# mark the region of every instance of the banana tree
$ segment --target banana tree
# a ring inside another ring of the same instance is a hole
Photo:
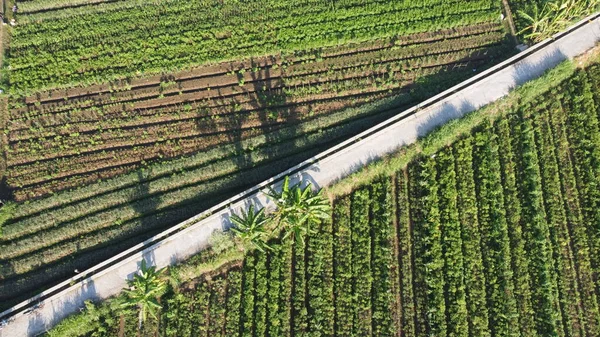
[[[157,313],[162,307],[157,299],[163,294],[167,287],[166,282],[160,278],[165,269],[157,270],[155,266],[147,267],[145,260],[142,260],[141,269],[132,279],[128,281],[129,288],[124,291],[126,295],[125,300],[121,306],[122,308],[137,307],[139,311],[138,318],[138,329],[141,330],[143,324],[147,320],[148,314],[154,318],[157,319]]]
[[[254,205],[251,205],[247,212],[242,211],[240,216],[233,214],[230,219],[234,226],[231,230],[244,242],[253,245],[262,252],[273,249],[267,244],[268,234],[265,228],[268,222],[268,220],[264,213],[264,207],[259,210],[255,210]]]
[[[600,4],[600,0],[561,0],[552,2],[546,2],[540,11],[537,4],[533,5],[531,14],[523,11],[518,11],[519,16],[526,20],[529,24],[518,34],[524,34],[525,38],[538,42],[550,37],[554,34],[559,32],[565,28],[572,21],[596,10]]]
[[[296,238],[304,242],[304,237],[308,234],[314,232],[313,225],[329,218],[331,208],[328,201],[324,198],[321,190],[313,192],[311,184],[302,189],[298,183],[290,187],[289,180],[287,176],[284,181],[280,192],[270,188],[266,194],[269,198],[275,202],[277,209],[275,215],[276,223],[283,228],[285,233],[283,238]]]

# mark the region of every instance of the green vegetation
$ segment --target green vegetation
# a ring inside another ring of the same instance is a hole
[[[14,213],[15,213],[17,206],[17,204],[13,202],[8,202],[6,203],[0,207],[0,239],[2,236],[2,227],[6,221],[7,222],[10,218],[12,218]]]
[[[564,29],[576,20],[591,14],[598,10],[600,5],[600,1],[596,0],[557,0],[553,1],[545,0],[538,0],[530,1],[520,0],[515,7],[523,9],[518,9],[517,14],[523,27],[519,34],[522,34],[525,38],[534,42],[539,42],[548,38]]]
[[[289,185],[289,177],[285,176],[280,192],[269,187],[267,195],[275,204],[276,209],[273,215],[273,220],[276,224],[276,228],[282,228],[284,233],[283,238],[296,239],[304,243],[304,237],[311,232],[311,227],[330,217],[330,206],[327,200],[323,199],[322,190],[313,193],[312,188],[312,184],[308,184],[303,189],[300,182],[292,186]]]
[[[145,260],[142,260],[139,272],[135,274],[131,280],[128,280],[129,289],[124,290],[126,301],[121,305],[125,308],[132,307],[137,307],[139,311],[138,317],[138,329],[142,329],[142,325],[147,319],[149,314],[153,319],[158,319],[157,314],[161,307],[157,299],[163,294],[166,289],[166,283],[158,277],[165,271],[163,270],[157,270],[155,266],[147,267]]]
[[[85,85],[148,74],[187,68],[204,63],[265,55],[280,52],[342,44],[406,34],[434,31],[488,21],[498,14],[498,1],[482,0],[470,1],[466,3],[431,0],[416,3],[408,1],[385,2],[369,0],[347,0],[334,2],[316,0],[268,1],[249,1],[242,6],[236,1],[207,0],[194,2],[175,0],[156,2],[144,2],[137,0],[127,0],[68,9],[31,12],[35,7],[26,5],[24,14],[17,15],[18,28],[13,31],[8,61],[11,67],[9,78],[11,92],[19,93],[50,89],[62,86]]]
[[[262,252],[272,248],[266,243],[268,235],[265,229],[265,225],[267,224],[267,219],[264,214],[264,208],[256,211],[255,212],[254,205],[251,205],[247,211],[242,211],[240,216],[233,214],[231,217],[231,221],[233,225],[232,231],[244,242],[247,244],[249,243],[253,245]]]
[[[8,94],[3,146],[6,167],[2,174],[13,201],[0,209],[0,307],[6,307],[72,275],[72,270],[88,268],[359,132],[509,56],[513,51],[499,18],[502,5],[500,0],[448,1],[313,0],[269,1],[206,0],[198,1],[20,0],[14,27],[6,26],[11,36],[2,71],[2,87]],[[543,162],[531,154],[525,159],[511,153],[540,140],[529,135],[515,144],[511,125],[494,124],[494,132],[511,146],[475,145],[474,160],[504,167],[500,175],[475,171],[473,180],[490,179],[490,185],[479,190],[453,178],[461,173],[430,168],[430,182],[419,191],[440,203],[421,205],[414,211],[428,218],[413,219],[427,229],[413,238],[405,235],[409,228],[371,230],[370,216],[383,228],[391,219],[385,208],[339,210],[352,220],[344,226],[333,223],[316,226],[328,209],[306,214],[296,210],[325,207],[305,198],[310,189],[296,189],[290,205],[279,205],[292,213],[276,215],[291,221],[268,225],[262,211],[253,209],[233,217],[239,235],[260,249],[252,264],[261,267],[253,282],[260,280],[259,303],[260,321],[276,318],[269,310],[279,289],[268,272],[271,254],[279,260],[299,277],[281,280],[298,299],[278,320],[295,317],[293,326],[272,328],[278,333],[312,334],[331,314],[353,324],[347,331],[360,334],[387,334],[398,324],[415,333],[428,329],[440,334],[489,328],[489,310],[516,310],[522,334],[530,334],[538,325],[528,315],[536,305],[548,306],[545,327],[554,332],[559,293],[566,294],[580,280],[557,272],[564,264],[547,267],[553,257],[583,254],[596,274],[600,267],[600,260],[592,255],[600,250],[600,240],[578,233],[578,243],[591,251],[559,250],[547,245],[527,244],[529,229],[556,242],[568,242],[548,221],[537,217],[546,202],[545,198],[525,205],[519,201],[526,192],[515,183],[524,178],[537,193],[545,193],[545,170],[516,175],[517,164]],[[328,294],[335,283],[345,288],[357,280],[367,287],[381,287],[421,303],[436,303],[428,308],[394,306],[384,291],[361,299],[358,306],[339,296],[347,311],[331,312],[327,299],[310,302],[311,284]],[[322,230],[350,243],[339,251],[365,255],[362,264],[346,263],[372,277],[356,280],[350,274],[338,280],[316,245],[327,244],[326,235],[303,244]],[[564,213],[568,223],[590,216],[600,218],[594,211],[599,199],[591,185],[574,198],[582,203],[576,214]],[[400,201],[394,192],[400,186],[391,183],[347,202],[367,205],[370,198],[379,198],[384,205]],[[596,0],[557,6],[560,24],[596,6]],[[461,263],[448,267],[445,261],[458,259],[459,246],[472,247],[483,244],[502,245],[492,254],[466,254]],[[464,195],[493,196],[486,205],[470,205],[466,215],[460,213],[462,195],[454,196],[453,185],[465,187]],[[494,297],[509,291],[514,299],[493,308],[482,308],[482,289],[491,284]],[[398,262],[384,254],[398,245],[397,240],[409,244]],[[283,229],[284,248],[272,250],[271,231]],[[446,278],[412,291],[398,274],[421,283]],[[495,269],[492,283],[481,276],[479,261]],[[540,283],[558,293],[547,298],[531,288]],[[452,222],[447,238],[434,231],[442,221]],[[514,8],[528,13],[533,1],[514,1]],[[595,172],[595,163],[576,154],[577,163]],[[530,261],[521,253],[531,249],[539,253],[540,260]],[[430,327],[406,317],[432,316]],[[574,170],[575,187],[590,175]],[[372,260],[393,265],[392,271],[378,270]],[[463,319],[444,323],[443,310]],[[544,10],[537,20],[556,28]],[[497,214],[484,209],[504,204],[506,209]],[[414,266],[408,264],[410,254],[421,253]],[[208,311],[208,318],[222,319],[223,313]],[[371,241],[355,236],[352,231],[371,235]],[[586,142],[592,140],[567,136],[569,142]],[[302,260],[302,256],[316,256],[317,264]],[[468,276],[458,276],[461,268],[474,271]],[[312,279],[311,270],[329,276]],[[495,195],[498,185],[506,186],[501,195]],[[534,32],[549,30],[536,23]],[[412,189],[405,205],[411,210]],[[516,323],[511,316],[501,324]],[[474,224],[475,219],[494,228]],[[459,229],[477,236],[465,236]]]
[[[4,68],[9,94],[5,133],[6,183],[17,206],[11,217],[5,220],[0,245],[0,306],[7,306],[72,275],[72,271],[94,265],[359,132],[509,56],[513,51],[499,20],[500,0],[455,1],[429,0],[420,2],[365,0],[326,1],[322,0],[262,1],[206,0],[192,3],[180,0],[154,1],[123,0],[119,1],[32,0],[20,2]]]
[[[333,201],[332,220],[315,224],[307,231],[305,244],[297,237],[292,240],[275,239],[269,242],[278,249],[248,251],[243,260],[201,275],[164,295],[161,300],[171,303],[177,299],[185,308],[193,308],[188,316],[176,315],[172,306],[165,306],[152,331],[167,335],[188,336],[187,330],[174,328],[187,323],[185,317],[213,312],[223,313],[218,320],[194,320],[204,337],[214,322],[238,322],[238,329],[232,335],[266,335],[264,324],[276,317],[278,336],[395,336],[401,333],[407,336],[593,336],[599,335],[598,287],[594,280],[598,267],[597,211],[600,153],[598,97],[591,88],[598,88],[600,66],[594,63],[581,70],[566,62],[542,78],[520,88],[506,98],[456,121],[447,124],[420,141],[332,186],[328,192]],[[111,318],[110,302],[64,321],[52,334],[57,336],[114,335],[118,326]],[[91,320],[89,314],[100,318],[83,332],[71,333],[68,326]],[[210,293],[200,306],[195,303],[198,291]],[[231,298],[212,294],[229,293],[221,287],[234,289]],[[134,314],[125,313],[128,323]]]
[[[330,219],[330,206],[328,201],[323,198],[322,191],[313,192],[311,183],[302,188],[300,182],[291,186],[289,182],[289,176],[285,176],[280,192],[270,187],[266,193],[269,199],[274,203],[276,208],[273,213],[265,216],[264,208],[255,211],[254,205],[250,205],[247,211],[242,210],[241,217],[234,213],[231,217],[232,227],[231,229],[244,244],[250,244],[263,253],[274,248],[268,244],[270,233],[283,232],[282,240],[289,239],[298,241],[304,244],[305,237],[309,234],[314,234],[312,227]]]

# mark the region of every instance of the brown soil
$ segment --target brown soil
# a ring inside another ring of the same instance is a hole
[[[150,148],[133,147],[130,143],[117,147],[111,143],[111,151],[105,153],[104,149],[91,152],[84,156],[76,155],[67,161],[55,162],[52,157],[46,156],[46,160],[40,161],[39,159],[25,162],[35,163],[36,168],[32,170],[23,170],[21,165],[19,170],[10,171],[20,175],[31,172],[33,176],[29,182],[19,179],[20,184],[31,185],[36,185],[45,181],[53,183],[20,190],[14,195],[18,199],[32,197],[32,188],[34,195],[41,195],[53,190],[77,186],[85,182],[90,182],[100,178],[105,179],[127,171],[118,169],[118,165],[137,164],[154,159],[158,156],[162,158],[174,157],[182,154],[195,152],[223,143],[216,138],[212,141],[208,141],[205,134],[201,136],[195,133],[186,136],[176,131],[179,148],[178,152],[173,152],[172,146],[168,144],[165,138],[161,143],[155,140],[139,141],[136,145],[148,144]],[[303,107],[314,112],[331,111],[323,106],[308,105]],[[357,90],[351,94],[363,96],[370,90]],[[38,178],[45,172],[52,172],[53,179],[49,179],[45,174],[42,179]],[[88,179],[73,179],[77,173],[86,175]],[[86,167],[79,170],[75,169],[76,162],[80,162]],[[51,182],[59,178],[70,179],[61,183]],[[373,94],[380,94],[389,90],[373,90]],[[264,131],[251,128],[248,132],[258,131],[258,135]],[[247,134],[247,136],[241,136],[236,139],[244,139],[253,134]],[[62,156],[67,152],[57,153],[62,158],[69,158]],[[337,98],[335,94],[330,94],[330,99]],[[47,162],[46,168],[38,166]],[[228,130],[222,129],[224,133],[231,134]],[[93,155],[98,158],[94,160],[88,155]],[[106,166],[107,162],[114,163],[114,165]],[[13,168],[18,163],[12,162]],[[361,98],[353,98],[358,102]],[[128,171],[132,166],[127,166]],[[362,100],[369,99],[368,96]],[[339,107],[339,103],[334,104]],[[61,165],[65,169],[60,169]],[[112,173],[107,175],[107,171]]]
[[[175,157],[209,149],[222,144],[235,142],[340,109],[373,99],[388,96],[408,89],[416,78],[444,70],[459,69],[469,64],[484,62],[487,56],[477,52],[478,48],[498,41],[497,25],[483,24],[438,33],[417,34],[397,40],[385,40],[335,48],[329,48],[293,58],[278,55],[242,61],[207,66],[171,75],[156,76],[124,82],[53,91],[26,98],[26,107],[11,110],[13,118],[8,136],[11,152],[8,159],[8,183],[19,188],[14,197],[22,199],[80,185],[126,172],[149,161]],[[408,51],[397,47],[413,44],[421,48]]]
[[[38,134],[38,136],[49,137],[54,137],[58,135],[66,137],[60,142],[62,146],[58,152],[59,147],[53,142],[45,141],[47,152],[45,153],[44,160],[89,152],[96,152],[114,147],[133,146],[145,144],[138,138],[141,134],[164,138],[164,133],[176,133],[178,138],[185,138],[191,136],[188,132],[190,127],[201,121],[197,118],[189,119],[185,122],[181,119],[163,118],[163,120],[146,123],[146,120],[137,121],[132,125],[107,126],[104,130],[109,131],[113,129],[120,131],[117,135],[98,134],[98,124],[89,126],[85,128],[80,127],[64,129],[58,132],[52,132],[45,134]],[[367,85],[376,84],[373,80],[385,75],[387,71],[394,71],[393,75],[397,85],[401,86],[409,84],[416,78],[415,69],[407,69],[409,76],[403,75],[404,69],[390,68],[384,71],[367,71],[360,74],[343,75],[336,79],[326,79],[316,85],[334,86],[332,93],[318,94],[310,94],[304,98],[294,100],[288,104],[304,103],[336,97],[348,95],[336,92],[335,85],[341,82],[367,80]],[[231,125],[236,128],[253,127],[259,126],[254,120],[254,124],[248,124],[249,112],[244,110],[242,120],[238,118],[229,119],[230,125],[226,125],[221,129],[225,123],[212,121],[208,121],[211,130],[202,130],[196,125],[194,134],[199,136],[207,132],[223,131],[228,130]],[[431,68],[436,69],[471,62],[483,61],[484,57],[476,56],[457,61],[444,62],[430,65],[424,63],[417,69],[423,72]],[[18,133],[16,137],[10,139],[13,150],[19,153],[19,148],[23,148],[22,153],[28,153],[30,148],[28,142],[20,143],[19,141],[30,138],[20,137]],[[87,144],[91,141],[84,137],[68,137],[72,133],[96,134],[95,141],[102,144],[92,148],[83,148],[79,145]],[[110,144],[106,142],[111,139],[126,139],[130,140],[124,144],[122,143]],[[297,119],[296,115],[283,114],[284,120]],[[24,164],[28,161],[19,155],[19,163]],[[36,156],[30,161],[37,161],[40,159]],[[55,155],[51,154],[52,149],[56,149]],[[314,82],[305,86],[314,86]],[[284,121],[283,117],[279,119],[280,123]],[[76,148],[70,151],[64,148]],[[386,89],[396,88],[388,86]],[[145,142],[150,143],[152,139]],[[469,54],[459,55],[464,56]]]
[[[116,91],[128,91],[152,86],[156,87],[162,82],[173,81],[177,82],[226,75],[232,72],[238,72],[243,69],[249,72],[254,68],[270,68],[274,65],[282,66],[280,55],[261,57],[240,61],[223,63],[201,67],[169,75],[158,75],[140,79],[134,79],[128,82],[124,80],[113,83],[94,85],[83,88],[74,88],[55,90],[34,95],[26,98],[25,102],[30,106],[38,102],[43,103],[53,101],[65,101],[65,97],[72,100],[78,97],[110,93]],[[498,25],[494,23],[486,23],[477,25],[411,35],[400,37],[394,40],[382,40],[342,46],[324,48],[320,53],[320,57],[324,59],[343,56],[349,56],[359,53],[372,52],[387,48],[419,44],[426,44],[443,41],[449,38],[457,38],[486,33],[498,30]],[[290,56],[286,56],[286,64],[291,65],[305,62],[306,58]]]

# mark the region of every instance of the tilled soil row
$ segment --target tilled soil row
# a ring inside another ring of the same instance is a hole
[[[178,138],[181,132],[185,138],[185,130],[171,129],[170,126],[179,124],[179,126],[187,125],[188,128],[194,128],[197,130],[196,134],[200,136],[204,132],[209,130],[198,127],[201,121],[195,120],[191,120],[186,122],[178,122],[165,124],[161,122],[158,126],[153,129],[150,125],[146,125],[146,131],[139,127],[132,128],[128,130],[121,130],[116,134],[117,138],[128,139],[127,143],[112,144],[101,138],[92,140],[100,144],[87,149],[76,148],[77,142],[69,142],[70,139],[77,139],[82,138],[80,134],[75,137],[65,137],[61,139],[66,140],[60,144],[54,144],[50,142],[46,142],[40,150],[45,151],[43,160],[35,156],[28,160],[27,157],[17,156],[13,156],[10,165],[13,166],[20,165],[32,162],[47,161],[57,158],[72,156],[78,156],[87,153],[95,153],[101,151],[105,151],[113,147],[118,147],[135,146],[140,144],[138,137],[142,133],[150,138],[146,143],[154,143],[157,138],[161,138],[168,137],[167,133],[178,135],[174,138]],[[331,92],[331,93],[309,95],[307,99],[311,102],[342,97],[355,94],[354,90],[344,93]],[[429,71],[438,70],[442,67],[456,66],[458,64],[464,64],[471,62],[484,61],[484,56],[471,57],[466,63],[464,60],[459,62],[453,61],[449,63],[439,65],[439,64],[421,68],[421,76],[425,68],[430,68]],[[415,74],[407,76],[401,73],[395,73],[396,89],[409,84],[414,80]],[[31,147],[26,142],[13,144],[13,150],[18,151],[20,147],[25,155],[29,154]],[[374,74],[366,74],[363,78],[367,80],[367,84],[374,84]],[[363,85],[359,92],[372,91],[380,91],[383,89],[377,88],[367,88]],[[209,128],[215,127],[219,123],[209,120],[208,123]],[[90,134],[84,136],[82,142],[90,142]],[[233,119],[233,125],[240,125],[242,121]],[[394,88],[387,87],[382,90],[389,90]],[[157,133],[149,132],[156,129]],[[247,116],[247,112],[243,112],[243,115]],[[247,119],[242,116],[242,120]],[[92,131],[97,133],[97,129]],[[264,117],[261,119],[269,119]]]
[[[477,51],[462,48],[451,53],[442,52],[429,55],[422,55],[420,59],[415,59],[406,63],[391,63],[395,61],[405,61],[404,59],[385,61],[372,66],[364,67],[355,67],[349,66],[342,69],[337,69],[337,72],[329,71],[325,74],[321,72],[306,79],[259,82],[250,87],[229,86],[211,90],[178,95],[133,103],[129,106],[116,104],[102,112],[103,117],[107,114],[115,114],[116,116],[110,118],[111,125],[102,125],[101,130],[118,129],[125,129],[145,123],[140,119],[136,118],[139,110],[161,109],[167,106],[188,104],[200,101],[208,102],[218,99],[231,99],[235,100],[253,94],[257,104],[262,106],[269,105],[270,101],[289,100],[281,91],[289,92],[305,86],[316,86],[360,78],[380,76],[396,72],[410,73],[423,68],[433,67],[450,62],[462,57],[472,57]],[[100,118],[88,118],[84,121],[74,121],[70,118],[66,120],[50,117],[48,122],[44,119],[35,122],[35,126],[44,128],[32,134],[31,129],[34,125],[33,121],[24,125],[13,121],[9,139],[12,143],[28,139],[53,137],[59,135],[67,136],[72,133],[97,132],[100,128],[98,122]],[[134,123],[125,121],[117,124],[116,120],[124,118],[137,119]],[[232,101],[228,107],[239,105],[241,101]],[[479,51],[491,45],[478,46]],[[299,103],[296,97],[292,103]],[[175,120],[180,120],[185,118],[175,117]],[[94,113],[89,110],[81,113]],[[134,112],[133,117],[127,112]],[[57,131],[53,126],[60,126]],[[65,121],[70,127],[65,127]],[[220,96],[213,96],[216,92]],[[57,124],[49,124],[53,121]]]
[[[24,174],[23,179],[39,179],[37,183],[26,185],[14,191],[16,199],[22,200],[42,195],[54,190],[60,190],[86,184],[101,179],[106,179],[125,172],[133,167],[137,167],[144,162],[149,162],[154,159],[162,159],[179,156],[183,154],[197,152],[201,149],[206,150],[212,146],[233,142],[237,142],[255,136],[264,134],[265,130],[251,129],[244,132],[229,131],[209,137],[194,137],[190,139],[180,139],[176,143],[169,141],[157,142],[153,146],[132,148],[127,147],[110,152],[99,152],[91,156],[68,158],[54,163],[50,166],[37,163],[26,167],[26,170],[18,170]],[[348,102],[344,103],[336,102],[322,104],[322,111],[337,110],[359,104],[365,101],[384,97],[388,94],[374,94],[361,99],[357,99],[352,103]],[[41,172],[53,172],[52,178],[45,177],[41,179],[37,178]],[[53,169],[58,169],[61,174],[54,173]],[[121,170],[121,166],[127,169]]]
[[[66,102],[65,98],[70,102],[81,97],[89,97],[116,92],[131,91],[138,89],[144,89],[149,87],[160,88],[160,84],[166,82],[175,82],[195,80],[210,77],[226,76],[241,70],[251,71],[256,68],[271,68],[275,65],[281,65],[285,62],[286,65],[302,64],[310,60],[352,56],[354,54],[374,52],[393,47],[403,47],[415,44],[426,44],[438,42],[449,39],[481,34],[497,31],[499,27],[497,23],[484,23],[477,25],[443,30],[436,32],[421,33],[389,39],[337,47],[329,47],[306,52],[309,56],[303,56],[285,55],[285,61],[281,59],[281,55],[277,55],[240,61],[223,63],[201,67],[178,73],[159,75],[138,79],[117,81],[113,83],[94,85],[83,88],[70,88],[41,93],[25,98],[25,104],[33,105],[50,102]]]
[[[135,187],[118,195],[114,195],[107,204],[101,203],[83,211],[88,212],[85,217],[81,216],[70,219],[61,216],[62,220],[50,217],[46,217],[35,224],[36,230],[9,240],[4,240],[0,246],[0,261],[21,256],[25,258],[29,254],[42,249],[46,250],[45,259],[64,253],[64,249],[53,250],[54,245],[63,243],[67,240],[79,238],[83,235],[98,238],[97,231],[110,228],[116,229],[118,234],[125,224],[118,220],[134,219],[140,215],[168,209],[174,206],[173,201],[169,198],[163,198],[163,195],[179,196],[186,195],[195,195],[199,192],[206,193],[203,185],[210,190],[209,185],[219,184],[218,181],[226,179],[231,175],[243,177],[245,171],[254,171],[257,165],[264,165],[269,162],[278,161],[291,156],[305,156],[306,149],[296,149],[288,144],[280,144],[279,150],[269,149],[263,150],[261,155],[243,164],[236,163],[223,166],[205,166],[179,179],[166,179],[171,181],[150,184],[144,193],[135,193],[141,187]],[[340,136],[339,132],[328,136],[325,143]],[[115,212],[121,215],[115,220]],[[84,240],[79,247],[83,249],[84,242],[88,240]],[[27,267],[18,266],[24,272]],[[275,151],[277,155],[273,156],[271,151]],[[230,157],[224,161],[231,161]],[[133,204],[132,207],[126,204]]]
[[[167,158],[201,150],[220,144],[224,141],[228,142],[232,141],[232,135],[236,134],[235,130],[223,130],[222,134],[211,135],[190,135],[186,137],[178,137],[178,140],[164,139],[160,142],[154,141],[149,141],[147,146],[123,146],[112,151],[97,151],[91,156],[79,156],[65,160],[44,163],[37,163],[27,170],[18,170],[16,171],[26,175],[19,178],[20,184],[26,181],[28,175],[33,189],[37,189],[39,184],[45,181],[55,183],[57,179],[67,179],[66,185],[72,186],[76,185],[73,179],[78,174],[98,176],[94,173],[102,171],[107,162],[113,163],[117,166],[130,164],[133,162],[142,163],[149,160]],[[253,127],[247,130],[247,135],[242,134],[233,140],[237,141],[253,135],[265,133],[266,129]],[[43,180],[38,177],[46,171],[52,178],[45,176]],[[82,169],[75,169],[77,162],[81,163]],[[20,193],[24,192],[29,193],[30,189],[19,189]],[[322,111],[330,110],[323,107]],[[113,166],[106,169],[114,170]],[[361,100],[355,100],[356,104]],[[81,179],[75,179],[80,183]]]
[[[166,93],[156,98],[136,101],[129,104],[122,101],[91,109],[71,111],[65,115],[44,116],[42,120],[66,122],[63,126],[47,125],[37,129],[32,123],[27,130],[17,122],[13,124],[17,130],[9,134],[13,153],[9,158],[8,184],[18,187],[17,198],[22,200],[43,195],[56,190],[78,186],[97,179],[106,179],[152,161],[175,157],[205,150],[221,144],[244,139],[275,130],[284,124],[292,124],[332,111],[327,106],[332,103],[342,108],[377,97],[384,97],[407,89],[416,78],[427,74],[473,64],[475,68],[488,57],[484,52],[470,51],[468,47],[492,46],[501,36],[486,32],[475,36],[470,36],[439,42],[440,52],[435,54],[435,47],[427,47],[433,56],[423,52],[417,54],[427,62],[411,64],[412,68],[407,68],[403,62],[411,59],[401,56],[394,57],[393,47],[379,47],[378,52],[373,44],[367,53],[377,53],[379,65],[366,64],[363,68],[348,66],[346,61],[360,64],[368,59],[361,52],[339,53],[315,62],[314,72],[305,72],[308,60],[296,61],[288,66],[277,56],[267,60],[254,72],[227,72],[219,77],[224,85],[215,89],[211,77],[199,78],[193,74],[181,81],[163,78],[162,90]],[[156,89],[140,85],[138,95],[147,94]],[[302,74],[291,81],[284,77],[288,74]],[[83,117],[71,123],[69,113]],[[445,54],[443,47],[458,51],[453,54]],[[333,103],[344,99],[354,101],[346,104]],[[168,90],[175,91],[179,94],[169,94]]]
[[[409,72],[420,66],[419,59],[401,59],[385,61],[377,65],[361,67],[346,66],[343,71],[335,72],[331,70],[305,76],[306,80],[287,79],[272,81],[260,81],[252,83],[248,83],[243,87],[238,84],[193,92],[184,94],[174,95],[147,100],[137,101],[126,104],[113,103],[103,107],[93,107],[85,110],[75,109],[66,114],[42,116],[34,119],[28,116],[28,121],[11,121],[11,140],[15,141],[34,137],[29,133],[32,128],[42,127],[45,129],[60,125],[63,134],[74,132],[86,132],[83,128],[75,129],[65,128],[65,123],[72,127],[79,123],[92,122],[97,122],[99,115],[103,116],[112,115],[111,120],[131,118],[132,114],[126,112],[136,112],[132,115],[136,117],[139,110],[161,109],[176,105],[188,105],[200,101],[210,102],[216,99],[238,99],[234,102],[230,101],[231,105],[239,104],[252,99],[260,101],[261,91],[268,91],[271,100],[274,96],[271,92],[279,89],[291,91],[301,86],[318,85],[333,81],[339,81],[361,76],[368,68],[376,69],[380,72],[398,71]],[[490,45],[483,45],[467,46],[454,52],[466,53],[471,47],[483,48],[494,46],[493,40]],[[427,59],[437,56],[456,55],[448,53],[441,52],[420,57]],[[389,64],[394,61],[406,61],[405,66]],[[47,136],[48,130],[45,135],[41,130],[36,130],[35,136]],[[250,99],[246,96],[250,95],[255,95]]]

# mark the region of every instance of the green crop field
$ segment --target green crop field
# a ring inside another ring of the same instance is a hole
[[[4,128],[1,197],[12,201],[1,213],[0,260],[0,307],[6,307],[59,281],[104,260],[189,217],[293,165],[512,55],[514,49],[501,20],[502,0],[431,0],[423,1],[341,0],[246,1],[222,0],[185,1],[93,0],[29,0],[17,2],[16,26],[2,26],[7,36],[2,71],[1,123]]]
[[[599,292],[597,280],[600,269],[600,64],[594,63],[581,70],[569,62],[499,102],[442,127],[418,143],[347,178],[327,191],[333,201],[332,220],[317,225],[305,241],[273,240],[273,252],[248,251],[242,259],[230,258],[229,262],[206,273],[191,273],[192,280],[175,287],[161,298],[162,309],[157,319],[150,318],[141,331],[146,335],[181,336],[398,336],[527,336],[600,336]],[[136,312],[118,309],[119,298],[68,319],[51,332],[51,336],[115,336],[120,333],[136,334]],[[187,265],[207,263],[217,252],[208,250],[193,259]],[[186,268],[181,266],[169,271],[172,278],[181,280]]]

